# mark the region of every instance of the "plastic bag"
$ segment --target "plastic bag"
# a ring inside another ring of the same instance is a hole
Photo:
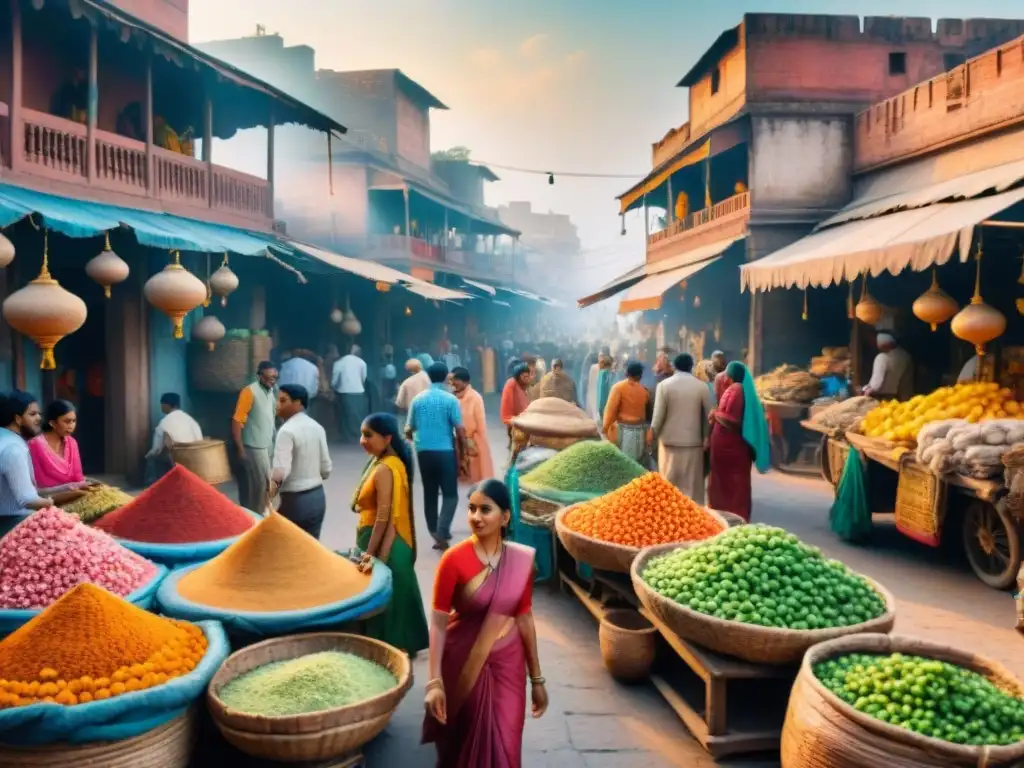
[[[861,458],[859,451],[851,445],[829,517],[831,530],[842,540],[852,542],[861,541],[873,531],[872,517]]]
[[[210,680],[230,653],[230,647],[223,627],[218,622],[200,622],[208,643],[207,652],[193,671],[159,686],[99,701],[69,706],[52,703],[42,703],[0,710],[0,742],[18,746],[45,745],[59,742],[77,744],[101,741],[118,741],[138,736],[162,725],[182,714],[192,703],[202,696]]]
[[[135,541],[114,537],[124,547],[154,562],[174,568],[184,565],[205,562],[222,553],[242,535],[214,541],[180,544],[164,544]],[[245,510],[254,520],[254,524],[259,523],[263,517],[251,511]]]

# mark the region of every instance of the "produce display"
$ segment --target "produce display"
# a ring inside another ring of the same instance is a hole
[[[126,505],[106,515],[95,523],[96,527],[116,537],[130,541],[165,544],[184,544],[213,541],[236,537],[251,529],[255,524],[254,518],[213,487],[182,466],[176,465],[172,470]]]
[[[147,612],[92,584],[80,584],[0,643],[0,709],[46,702],[73,705],[102,700],[159,686],[194,669],[206,652],[207,640],[199,626],[163,618]]]
[[[132,501],[133,497],[118,488],[101,484],[89,487],[86,491],[85,495],[62,506],[64,511],[77,517],[84,523],[92,523],[112,511],[119,508]]]
[[[810,419],[812,423],[825,429],[837,432],[844,432],[857,424],[869,413],[879,406],[879,401],[867,396],[855,396],[839,402],[815,413]]]
[[[917,437],[917,461],[929,467],[936,475],[953,472],[979,479],[989,479],[999,475],[1004,471],[1003,457],[1016,446],[1024,447],[1024,421],[1013,419],[994,419],[975,424],[963,419],[952,419],[933,422],[922,427]]]
[[[949,387],[942,387],[927,395],[919,395],[906,402],[887,401],[866,415],[857,430],[868,437],[894,442],[910,443],[916,441],[918,434],[926,424],[936,421],[955,419],[963,419],[973,425],[985,420],[1024,418],[1024,411],[1009,389],[1001,389],[997,383],[967,383]]]
[[[364,592],[370,584],[371,575],[360,572],[355,564],[330,550],[283,516],[273,512],[216,557],[182,576],[177,585],[178,595],[194,603],[227,610],[263,612],[293,611],[327,605],[345,600]]]
[[[564,525],[571,530],[589,537],[617,544],[634,547],[644,547],[673,542],[703,540],[720,533],[724,527],[702,507],[688,498],[658,473],[651,472],[606,495],[573,507],[564,515]]]
[[[982,675],[947,662],[897,653],[885,656],[858,653],[827,660],[814,666],[814,674],[828,690],[859,711],[879,720],[930,737],[957,744],[977,746],[1004,746],[1024,741],[1024,700],[1003,691]]]
[[[802,403],[809,403],[819,396],[821,387],[819,379],[807,371],[795,366],[784,364],[770,372],[755,378],[755,385],[758,395],[765,400],[777,402]]]
[[[607,441],[586,441],[570,446],[522,477],[520,482],[524,489],[536,492],[546,490],[598,495],[610,492],[646,474],[646,470]]]
[[[83,524],[78,518],[54,506],[34,513],[0,540],[0,609],[33,609],[47,607],[79,583],[86,582],[95,584],[123,598],[155,578],[157,566],[123,547],[107,534]]]
[[[834,375],[848,378],[851,370],[851,356],[849,347],[824,347],[821,356],[811,358],[809,371],[816,376],[823,377]]]
[[[398,681],[390,671],[375,662],[350,653],[334,651],[324,651],[288,660],[269,663],[252,670],[230,681],[219,690],[218,697],[228,707],[243,713],[272,717],[290,716],[324,711],[357,703],[380,695],[396,687]]]
[[[818,549],[805,544],[783,529],[756,524],[731,528],[711,540],[652,559],[641,575],[642,579],[659,594],[695,611],[724,620],[763,626],[799,630],[823,629],[855,625],[882,616],[886,609],[885,602],[867,581],[838,561],[825,559]]]

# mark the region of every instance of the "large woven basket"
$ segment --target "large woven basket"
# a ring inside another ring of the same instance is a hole
[[[184,467],[211,485],[216,485],[228,482],[233,478],[230,466],[226,444],[223,440],[211,439],[204,439],[196,442],[173,444],[170,449],[171,457],[174,463]]]
[[[656,628],[635,610],[631,609],[608,609],[601,618],[599,630],[599,642],[602,658],[606,668],[615,679],[627,683],[636,682],[647,678],[656,656]]]
[[[0,745],[0,765],[4,768],[152,768],[187,768],[197,736],[197,713],[193,708],[169,722],[137,737],[115,742],[100,742],[77,745],[59,744],[37,747],[13,747]]]
[[[984,675],[1001,688],[1017,696],[1024,696],[1024,686],[1006,669],[996,662],[948,646],[905,637],[874,634],[859,634],[822,643],[811,648],[805,656],[791,694],[781,740],[781,760],[783,768],[928,768],[1005,768],[1024,765],[1024,742],[1002,747],[963,746],[928,737],[883,722],[858,711],[827,690],[813,674],[813,666],[832,657],[849,653],[887,654],[896,652],[950,662]]]
[[[889,591],[877,583],[862,576],[883,599],[887,609],[883,615],[870,621],[845,627],[811,630],[795,630],[765,627],[720,619],[700,613],[658,594],[640,577],[646,566],[652,559],[678,549],[678,544],[645,548],[633,562],[630,573],[634,589],[643,606],[680,637],[714,651],[754,663],[777,665],[797,664],[809,647],[819,643],[848,635],[867,633],[889,633],[895,623],[895,600]]]
[[[209,350],[205,343],[195,342],[189,348],[189,367],[190,381],[193,388],[199,391],[229,393],[236,392],[253,381],[258,363],[269,358],[272,348],[272,341],[269,336],[254,334],[247,338],[229,338],[218,342],[213,350]]]
[[[540,527],[553,528],[555,518],[562,505],[529,494],[521,491],[520,512],[520,521],[526,524]]]
[[[559,539],[566,550],[577,562],[584,563],[598,570],[622,573],[629,573],[635,559],[642,550],[641,548],[610,543],[580,534],[566,527],[564,523],[565,516],[576,505],[560,509],[555,519],[555,529]],[[730,526],[715,510],[707,509],[707,513],[719,522],[723,531]],[[692,546],[698,542],[680,542],[667,545],[663,545],[674,549]]]
[[[386,726],[413,681],[411,664],[407,655],[400,650],[378,640],[346,633],[315,633],[271,639],[248,647],[235,653],[227,659],[210,683],[207,698],[209,709],[216,725],[227,740],[242,751],[253,756],[284,761],[321,760],[345,754],[358,749],[378,735]],[[269,717],[244,713],[228,708],[218,696],[221,689],[231,680],[262,665],[325,651],[347,652],[370,660],[390,670],[398,682],[394,688],[374,698],[345,707],[295,716]]]

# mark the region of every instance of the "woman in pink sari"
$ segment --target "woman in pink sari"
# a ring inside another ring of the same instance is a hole
[[[534,550],[505,540],[511,505],[508,490],[499,480],[486,480],[470,498],[469,521],[474,536],[445,552],[439,564],[435,581],[430,638],[429,669],[430,679],[426,687],[423,741],[437,746],[438,768],[522,768],[522,737],[525,724],[527,673],[531,684],[532,716],[541,717],[549,704],[538,656],[536,634],[532,613]]]
[[[459,401],[463,424],[466,436],[466,450],[469,462],[460,462],[460,481],[474,485],[494,476],[494,468],[492,455],[487,436],[484,398],[472,387],[469,370],[458,366],[451,372],[451,384],[453,392]]]
[[[65,400],[55,400],[48,405],[43,420],[43,433],[28,442],[37,488],[51,490],[76,490],[89,485],[83,473],[82,464],[77,442],[73,436],[77,423],[77,414],[73,404]]]

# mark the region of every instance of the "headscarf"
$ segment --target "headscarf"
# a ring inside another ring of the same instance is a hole
[[[739,361],[733,361],[727,366],[726,375],[733,381],[742,385],[744,397],[744,409],[742,425],[742,436],[755,453],[755,465],[759,473],[764,474],[771,468],[771,446],[767,421],[762,403],[757,393],[753,377],[747,367]]]

